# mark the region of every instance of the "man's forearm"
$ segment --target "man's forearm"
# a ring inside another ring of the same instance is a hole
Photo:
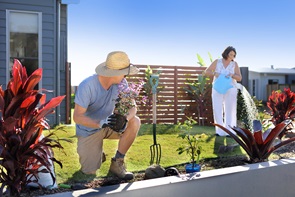
[[[74,120],[76,124],[82,125],[86,127],[93,128],[101,128],[101,125],[99,125],[99,120],[94,120],[86,116],[76,116],[78,117],[74,117]]]

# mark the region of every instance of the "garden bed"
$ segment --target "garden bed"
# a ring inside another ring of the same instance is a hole
[[[229,157],[223,157],[213,158],[201,160],[200,164],[202,165],[201,171],[206,171],[210,170],[223,168],[236,166],[248,164],[248,158],[245,156],[233,156]],[[131,183],[137,181],[141,181],[145,179],[145,172],[137,172],[134,179],[130,181],[121,180],[115,177],[107,177],[91,180],[93,181],[78,183],[83,188],[93,188],[93,189],[102,187],[106,186],[115,185],[123,183]],[[275,159],[290,158],[295,157],[295,142],[294,142],[282,147],[273,153],[278,157]],[[59,189],[55,189],[49,190],[49,189],[29,191],[23,192],[21,196],[36,196],[45,195],[64,192],[73,191],[72,189],[57,188]],[[180,164],[172,167],[177,168],[180,174],[185,174],[184,169],[184,164]]]

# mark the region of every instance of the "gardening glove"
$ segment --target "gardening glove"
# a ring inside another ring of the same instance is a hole
[[[103,128],[108,127],[117,132],[122,132],[126,129],[127,125],[127,121],[128,122],[125,116],[118,114],[113,114],[107,118],[107,122],[103,127]]]
[[[103,125],[102,129],[103,128],[108,127],[117,132],[122,132],[126,129],[128,121],[125,116],[118,114],[114,114],[110,115],[107,119],[107,124]]]
[[[100,120],[100,123],[99,121],[100,128],[104,128],[107,127],[108,122],[109,124],[108,119],[110,117],[105,118],[107,119]]]

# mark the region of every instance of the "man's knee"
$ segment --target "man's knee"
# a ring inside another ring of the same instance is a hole
[[[141,123],[141,121],[139,117],[137,116],[135,116],[129,121],[133,123],[131,124],[133,124],[140,127]]]
[[[140,127],[141,123],[141,121],[139,117],[138,116],[134,116],[133,118],[128,121],[128,127],[132,128],[133,130],[138,131]]]

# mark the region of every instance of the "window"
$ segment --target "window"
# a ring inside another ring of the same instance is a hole
[[[279,82],[279,80],[277,79],[269,79],[268,82],[268,84],[278,84]]]
[[[40,36],[41,28],[41,14],[34,12],[9,11],[7,13],[7,27],[8,25],[7,31],[9,47],[9,52],[8,56],[9,61],[8,76],[7,82],[11,76],[11,71],[14,59],[19,59],[24,67],[25,65],[28,75],[29,75],[37,69],[40,64],[41,38],[40,40],[41,34]]]
[[[252,96],[256,96],[256,80],[253,80],[252,83]]]

